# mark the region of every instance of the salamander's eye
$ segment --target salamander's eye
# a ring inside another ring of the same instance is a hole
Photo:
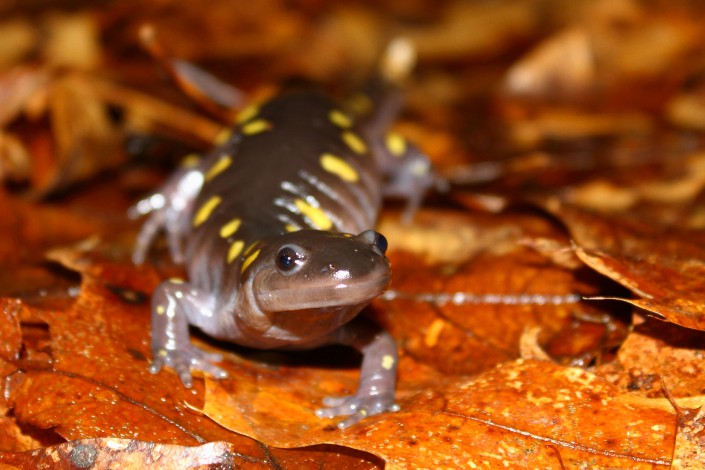
[[[301,263],[303,256],[297,252],[291,247],[285,245],[278,253],[276,259],[276,264],[279,270],[286,272],[290,271],[297,267]]]
[[[386,238],[381,234],[377,232],[375,232],[376,235],[374,243],[377,248],[384,254],[386,253],[388,247],[388,243]]]
[[[381,254],[385,254],[388,247],[387,239],[381,234],[373,230],[366,230],[357,236],[356,239],[371,246],[375,248],[381,252]]]

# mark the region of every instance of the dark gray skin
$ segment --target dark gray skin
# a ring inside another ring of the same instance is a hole
[[[332,112],[342,112],[331,101],[317,93],[285,94],[265,104],[243,122],[230,138],[194,167],[178,169],[159,192],[137,204],[135,213],[151,213],[137,240],[134,261],[142,262],[155,235],[164,228],[172,257],[187,266],[189,282],[167,280],[158,286],[152,299],[152,372],[156,373],[165,365],[173,368],[187,388],[192,385],[191,368],[223,378],[227,373],[215,364],[222,357],[199,350],[189,342],[189,325],[195,326],[211,336],[254,348],[306,349],[336,343],[353,346],[363,354],[360,385],[354,396],[323,400],[327,408],[316,411],[319,417],[350,416],[337,426],[345,428],[372,414],[397,410],[394,395],[398,357],[393,339],[386,332],[356,317],[360,310],[387,288],[392,277],[384,238],[373,230],[384,191],[402,196],[416,204],[433,181],[425,156],[406,143],[402,152],[385,145],[383,132],[362,123],[354,124],[351,115],[343,113],[351,122],[330,117]],[[358,139],[352,142],[346,133],[353,133]]]

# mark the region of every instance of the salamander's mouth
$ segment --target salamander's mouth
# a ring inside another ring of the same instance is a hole
[[[327,307],[333,308],[366,304],[383,293],[388,287],[391,281],[391,271],[385,263],[385,267],[380,267],[362,277],[337,280],[331,277],[324,282],[300,279],[301,282],[282,283],[278,285],[269,284],[255,280],[254,296],[259,308],[265,312],[279,312],[309,309],[323,309]]]

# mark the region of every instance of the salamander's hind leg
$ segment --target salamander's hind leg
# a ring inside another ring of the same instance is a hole
[[[339,336],[334,341],[353,346],[363,354],[359,387],[354,395],[345,397],[326,397],[322,403],[329,408],[323,408],[316,411],[316,416],[323,417],[350,416],[338,424],[339,429],[346,428],[368,416],[391,411],[398,411],[399,407],[394,401],[398,357],[395,343],[391,336],[386,332],[362,318],[356,320],[342,327],[338,332]]]
[[[355,116],[359,131],[371,145],[372,153],[385,178],[383,186],[383,196],[407,200],[403,218],[404,222],[410,222],[429,189],[434,188],[442,192],[447,190],[448,183],[434,171],[427,156],[419,149],[396,133],[387,131],[396,119],[402,106],[404,85],[413,70],[416,54],[413,44],[407,39],[399,37],[390,42],[380,62],[378,74],[368,83],[363,92],[353,95],[349,101],[347,108]]]
[[[132,260],[137,264],[143,263],[150,246],[160,231],[165,230],[170,254],[173,260],[178,263],[183,262],[183,244],[182,239],[190,228],[188,222],[194,202],[203,184],[204,177],[202,172],[197,166],[184,166],[177,171],[153,194],[141,200],[130,209],[129,214],[132,219],[144,215],[149,215],[138,235]]]
[[[153,358],[149,371],[157,374],[165,365],[174,369],[184,385],[189,388],[192,384],[191,368],[208,373],[218,378],[224,378],[228,373],[211,363],[220,361],[223,357],[218,354],[204,352],[191,344],[189,336],[189,324],[199,325],[214,317],[214,300],[212,296],[178,280],[169,280],[159,284],[152,297],[152,342],[151,347]]]
[[[382,168],[386,175],[383,190],[383,196],[390,198],[398,198],[406,201],[406,206],[402,217],[404,222],[409,223],[418,209],[429,189],[434,189],[441,192],[448,191],[448,182],[437,174],[427,156],[418,148],[396,133],[389,133],[384,139],[375,143],[373,147],[378,159],[382,161]]]

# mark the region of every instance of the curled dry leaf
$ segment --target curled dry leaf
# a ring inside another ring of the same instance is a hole
[[[568,227],[576,244],[576,254],[589,266],[633,291],[639,297],[635,299],[621,299],[649,312],[658,318],[690,328],[705,330],[705,239],[700,231],[680,230],[676,228],[652,226],[618,217],[595,213],[562,204],[550,204],[552,210]]]

